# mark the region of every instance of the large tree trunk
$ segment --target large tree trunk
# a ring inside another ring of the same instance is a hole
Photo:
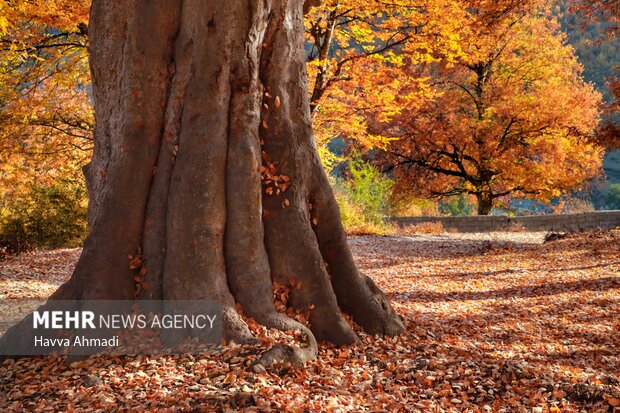
[[[476,193],[477,203],[477,215],[490,215],[492,211],[494,197],[489,193],[483,192],[481,193]]]
[[[346,312],[369,333],[394,335],[403,331],[402,323],[385,296],[370,279],[358,273],[347,245],[337,206],[313,140],[307,93],[303,31],[303,2],[299,0],[157,0],[126,0],[115,3],[93,0],[90,25],[91,63],[96,118],[95,149],[91,163],[85,169],[90,196],[89,217],[91,231],[72,277],[51,299],[133,299],[136,292],[141,299],[217,299],[223,304],[225,337],[241,342],[251,339],[251,332],[235,307],[238,302],[245,314],[270,327],[304,330],[311,343],[310,351],[283,349],[270,353],[273,360],[286,356],[302,363],[317,348],[314,338],[340,344],[356,342],[357,336],[342,314]],[[287,285],[292,278],[301,289],[291,289],[290,304],[297,309],[310,309],[309,329],[276,311],[272,299],[272,281]],[[141,254],[141,268],[131,270],[127,256]],[[10,339],[11,330],[1,340]]]

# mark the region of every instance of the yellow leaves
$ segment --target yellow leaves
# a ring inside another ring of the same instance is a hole
[[[445,58],[428,66],[427,70],[418,73],[416,65],[408,68],[412,76],[428,76],[433,88],[416,85],[419,99],[412,92],[406,102],[398,95],[393,106],[404,108],[385,117],[375,116],[389,132],[392,127],[397,136],[408,136],[393,144],[394,150],[404,155],[415,156],[419,166],[409,171],[396,171],[402,187],[409,181],[423,193],[441,193],[463,185],[463,177],[482,177],[480,170],[494,171],[493,176],[483,180],[496,193],[508,193],[514,188],[523,188],[518,194],[546,201],[564,191],[576,188],[595,175],[601,166],[600,149],[582,137],[592,133],[597,121],[599,95],[577,75],[580,69],[572,50],[564,45],[562,36],[557,32],[557,23],[544,14],[527,14],[517,20],[518,10],[510,10],[503,21],[494,22],[496,30],[479,31],[480,18],[496,9],[494,4],[479,4],[480,15],[473,18],[463,30],[473,35],[459,40],[464,48],[479,51],[452,59],[460,64],[444,64]],[[417,181],[415,176],[421,172],[426,160],[436,167],[434,171],[427,171],[423,181]],[[466,183],[468,191],[476,188]]]
[[[11,163],[15,168],[15,174],[25,183],[27,176],[43,181],[59,176],[81,179],[81,166],[87,162],[90,155],[93,114],[86,86],[90,83],[86,49],[86,38],[74,33],[77,23],[87,21],[90,2],[81,0],[73,1],[60,0],[50,1],[34,1],[0,2],[0,36],[2,43],[0,50],[0,143],[0,164]],[[8,177],[2,174],[0,178],[0,188],[9,185]],[[37,45],[46,44],[45,53],[38,53]],[[72,43],[73,47],[51,46]],[[57,36],[55,32],[67,32],[66,36]]]
[[[347,34],[352,38],[351,41],[355,40],[359,42],[364,43],[371,41],[373,38],[374,31],[368,26],[363,26],[359,24],[353,24],[348,28]],[[367,50],[373,50],[373,45],[366,45]]]
[[[465,5],[445,0],[426,2],[413,8],[409,2],[399,1],[386,3],[378,2],[329,1],[316,8],[306,17],[307,39],[314,47],[308,65],[311,95],[322,95],[318,100],[318,108],[313,114],[315,134],[320,148],[336,136],[343,136],[358,143],[363,147],[386,147],[386,136],[366,120],[372,116],[384,122],[402,109],[403,102],[396,101],[395,97],[407,93],[400,83],[406,84],[413,79],[402,70],[405,66],[415,65],[436,60],[437,55],[452,55],[456,53],[442,44],[444,36],[449,36],[454,46],[455,42],[454,31],[462,25],[456,19]],[[334,16],[339,16],[338,24],[332,26]]]
[[[6,2],[0,2],[0,36],[2,36],[7,33],[6,32],[9,27],[9,22],[6,16],[8,12],[9,7]]]

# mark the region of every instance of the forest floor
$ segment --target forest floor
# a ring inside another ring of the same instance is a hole
[[[60,358],[36,358],[5,361],[0,367],[0,411],[205,411],[342,412],[349,411],[396,412],[403,411],[426,412],[620,412],[620,231],[581,234],[543,244],[543,233],[507,233],[353,237],[349,240],[360,269],[374,278],[404,318],[408,331],[397,338],[377,338],[361,334],[362,345],[339,348],[322,345],[318,359],[298,372],[280,365],[258,375],[246,366],[275,341],[288,338],[285,334],[254,327],[263,342],[256,346],[228,346],[219,356],[94,357],[65,366]],[[70,275],[80,250],[37,251],[0,261],[0,299],[45,298]]]

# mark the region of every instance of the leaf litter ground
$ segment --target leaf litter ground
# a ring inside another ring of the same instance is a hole
[[[543,244],[544,233],[447,234],[351,237],[349,241],[360,269],[374,278],[390,297],[396,309],[404,318],[408,331],[398,338],[375,338],[360,333],[362,345],[337,348],[322,344],[318,359],[301,371],[278,365],[258,373],[249,368],[256,356],[277,341],[294,342],[294,335],[265,329],[251,323],[262,344],[253,346],[229,346],[218,356],[94,357],[67,365],[59,358],[35,358],[5,361],[0,367],[0,411],[158,411],[335,412],[358,411],[387,412],[620,412],[620,231],[579,234]],[[80,251],[75,249],[28,253],[0,262],[0,299],[45,298],[69,276]]]

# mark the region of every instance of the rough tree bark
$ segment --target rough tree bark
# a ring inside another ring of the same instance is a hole
[[[475,193],[477,201],[477,215],[490,215],[493,208],[494,198],[492,194],[488,192]]]
[[[357,336],[342,314],[346,311],[367,333],[395,335],[403,331],[401,320],[372,280],[358,273],[348,247],[337,206],[313,140],[307,93],[303,31],[303,0],[126,0],[112,4],[103,0],[93,0],[89,30],[96,123],[94,156],[85,170],[90,197],[89,220],[91,231],[70,281],[60,287],[51,299],[133,299],[139,281],[139,298],[164,299],[217,299],[223,304],[225,336],[240,343],[251,340],[251,332],[237,310],[237,302],[245,314],[270,327],[303,330],[311,346],[295,349],[277,346],[262,359],[268,362],[285,359],[299,364],[316,354],[316,339],[341,344],[356,342]],[[310,309],[309,329],[275,310],[273,300],[272,281],[287,285],[292,277],[301,287],[290,292],[290,303],[295,309]],[[139,268],[130,269],[128,255],[141,256]],[[267,175],[279,177],[286,187],[276,187]],[[10,330],[1,340],[17,339]]]

